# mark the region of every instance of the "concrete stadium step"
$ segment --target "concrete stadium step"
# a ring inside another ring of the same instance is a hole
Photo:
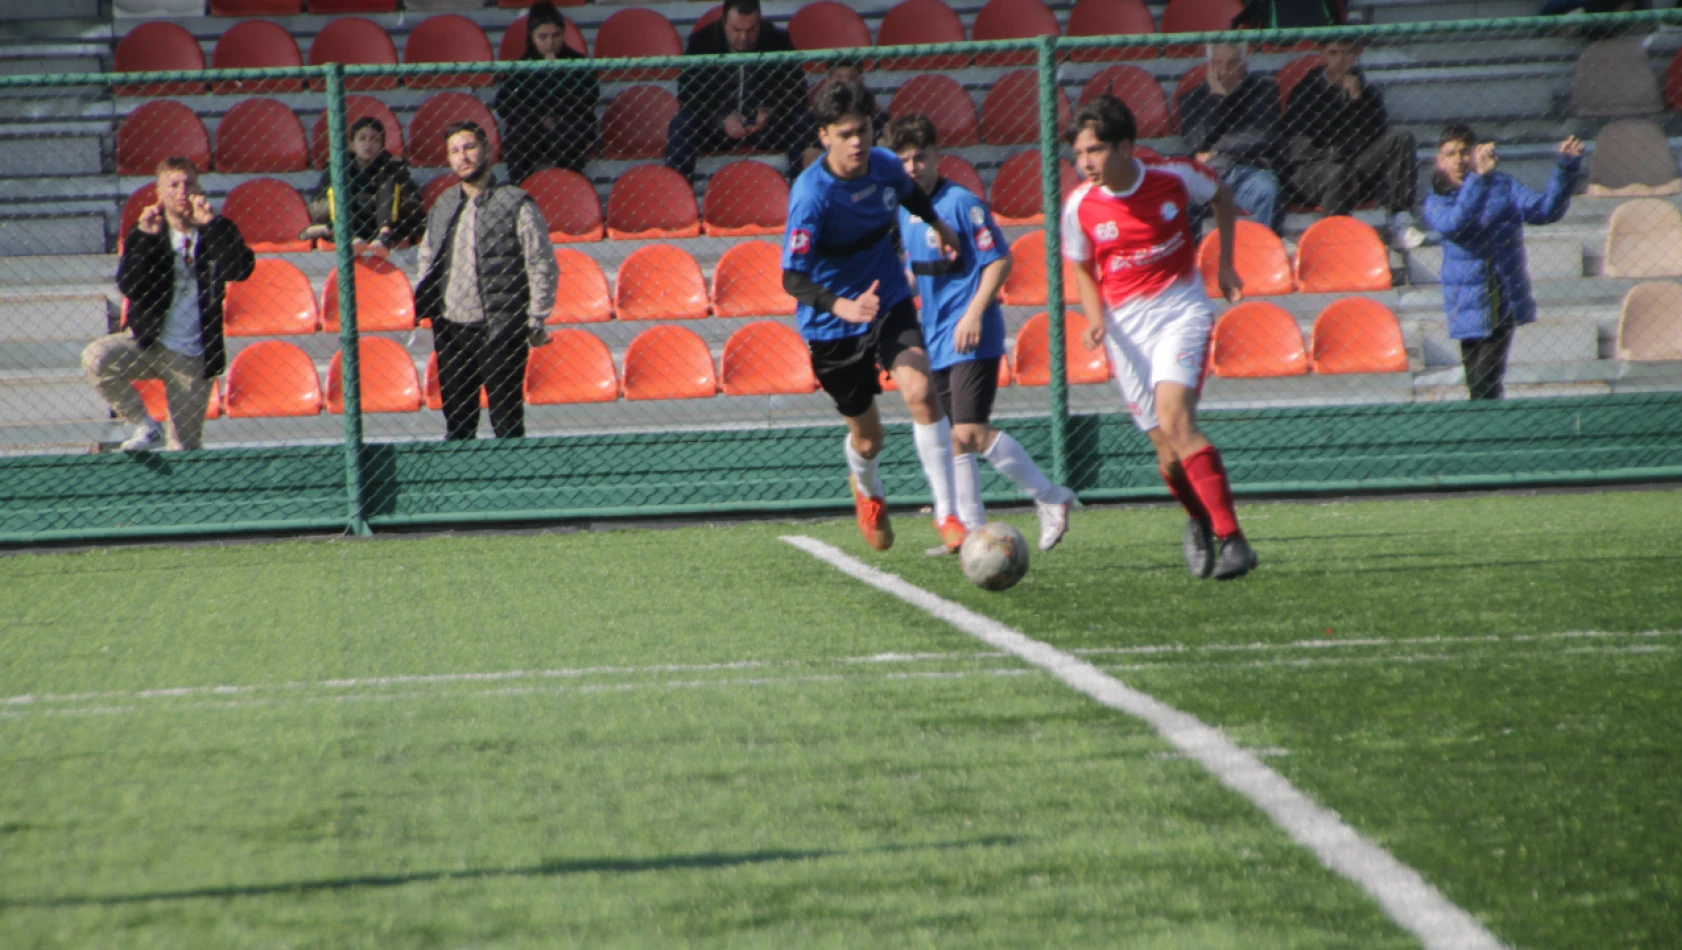
[[[80,294],[76,295],[24,295],[0,297],[0,364],[11,364],[19,359],[12,349],[21,345],[70,341],[86,341],[109,332],[111,308],[109,299],[101,294]]]
[[[1368,7],[1365,12],[1368,23],[1380,24],[1407,23],[1476,18],[1527,17],[1536,15],[1539,5],[1533,0],[1420,0],[1420,2],[1392,2]]]
[[[1509,365],[1539,363],[1592,362],[1600,359],[1598,327],[1593,320],[1544,318],[1536,322],[1517,328],[1509,359]],[[1425,367],[1458,366],[1461,360],[1459,343],[1450,337],[1444,320],[1419,322],[1423,337]]]
[[[104,419],[108,413],[108,406],[83,376],[78,368],[53,371],[36,370],[26,375],[0,373],[0,424],[39,424]]]
[[[104,171],[101,138],[97,135],[44,134],[40,135],[13,135],[0,137],[0,178],[15,178],[37,176],[52,176],[97,175]]]
[[[98,253],[106,247],[106,218],[99,214],[38,217],[8,216],[0,220],[0,256],[13,257]]]
[[[1559,234],[1546,228],[1526,229],[1524,237],[1524,246],[1529,267],[1528,272],[1533,280],[1569,279],[1584,277],[1585,237],[1579,234]],[[1440,246],[1426,246],[1406,253],[1409,281],[1415,285],[1440,284],[1445,249]]]

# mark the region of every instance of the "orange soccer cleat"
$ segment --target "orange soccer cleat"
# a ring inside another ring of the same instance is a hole
[[[955,553],[959,550],[967,536],[967,531],[959,518],[955,515],[949,515],[944,521],[936,525],[939,534],[942,542],[948,552]]]
[[[871,548],[880,551],[885,551],[892,547],[894,537],[884,497],[867,496],[860,490],[855,476],[849,475],[849,484],[853,497],[857,522],[862,537]]]

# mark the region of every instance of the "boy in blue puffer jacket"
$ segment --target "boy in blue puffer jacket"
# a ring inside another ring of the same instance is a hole
[[[1444,128],[1437,151],[1434,192],[1424,203],[1426,225],[1443,236],[1444,257],[1441,278],[1450,335],[1460,342],[1467,386],[1471,399],[1501,399],[1508,353],[1516,326],[1536,321],[1536,308],[1531,289],[1523,240],[1523,224],[1554,224],[1566,214],[1583,156],[1583,144],[1574,135],[1560,145],[1558,165],[1541,195],[1499,171],[1494,142],[1478,143],[1472,129],[1462,124]]]

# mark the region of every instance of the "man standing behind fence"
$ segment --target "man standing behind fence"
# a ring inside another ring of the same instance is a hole
[[[471,121],[450,124],[445,133],[448,162],[462,182],[445,191],[432,207],[418,257],[416,316],[431,320],[448,441],[476,439],[479,420],[479,390],[485,387],[493,430],[498,438],[524,437],[524,381],[529,349],[547,342],[544,324],[554,305],[558,273],[547,225],[534,200],[523,190],[498,182],[492,173],[486,131]]]
[[[83,370],[120,417],[136,427],[120,447],[128,453],[154,448],[164,431],[151,419],[133,382],[156,379],[164,383],[168,417],[167,449],[200,449],[205,415],[215,380],[226,367],[223,327],[225,283],[250,278],[256,259],[233,221],[217,215],[200,188],[197,169],[188,158],[170,157],[157,165],[157,202],[143,210],[134,228],[126,235],[117,277],[118,289],[127,299],[127,328],[89,343],[82,355]]]

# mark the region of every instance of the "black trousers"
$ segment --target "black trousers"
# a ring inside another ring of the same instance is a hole
[[[1415,137],[1408,131],[1391,129],[1347,161],[1312,161],[1295,166],[1290,176],[1290,188],[1305,204],[1320,205],[1328,215],[1347,215],[1366,200],[1375,200],[1392,213],[1408,211],[1414,206],[1418,173]]]
[[[1515,324],[1508,322],[1497,326],[1488,338],[1477,340],[1464,340],[1460,342],[1462,358],[1469,395],[1472,400],[1500,400],[1503,396],[1503,382],[1509,353],[1515,330]]]
[[[527,365],[529,331],[523,321],[511,321],[492,330],[490,323],[463,325],[439,317],[432,321],[440,390],[446,422],[446,441],[476,439],[480,413],[479,392],[482,385],[487,393],[491,422],[497,438],[519,438],[525,436],[523,384]]]
[[[593,126],[586,130],[562,125],[550,130],[538,128],[511,132],[504,140],[505,160],[510,180],[517,185],[533,172],[545,168],[553,167],[583,173],[597,142],[596,132]]]
[[[669,123],[666,151],[666,165],[693,179],[698,153],[727,151],[742,146],[758,151],[783,152],[788,159],[788,170],[796,170],[806,147],[816,140],[815,121],[811,112],[802,106],[774,117],[769,127],[759,133],[740,140],[730,138],[718,124],[705,121],[687,110],[680,110]]]

